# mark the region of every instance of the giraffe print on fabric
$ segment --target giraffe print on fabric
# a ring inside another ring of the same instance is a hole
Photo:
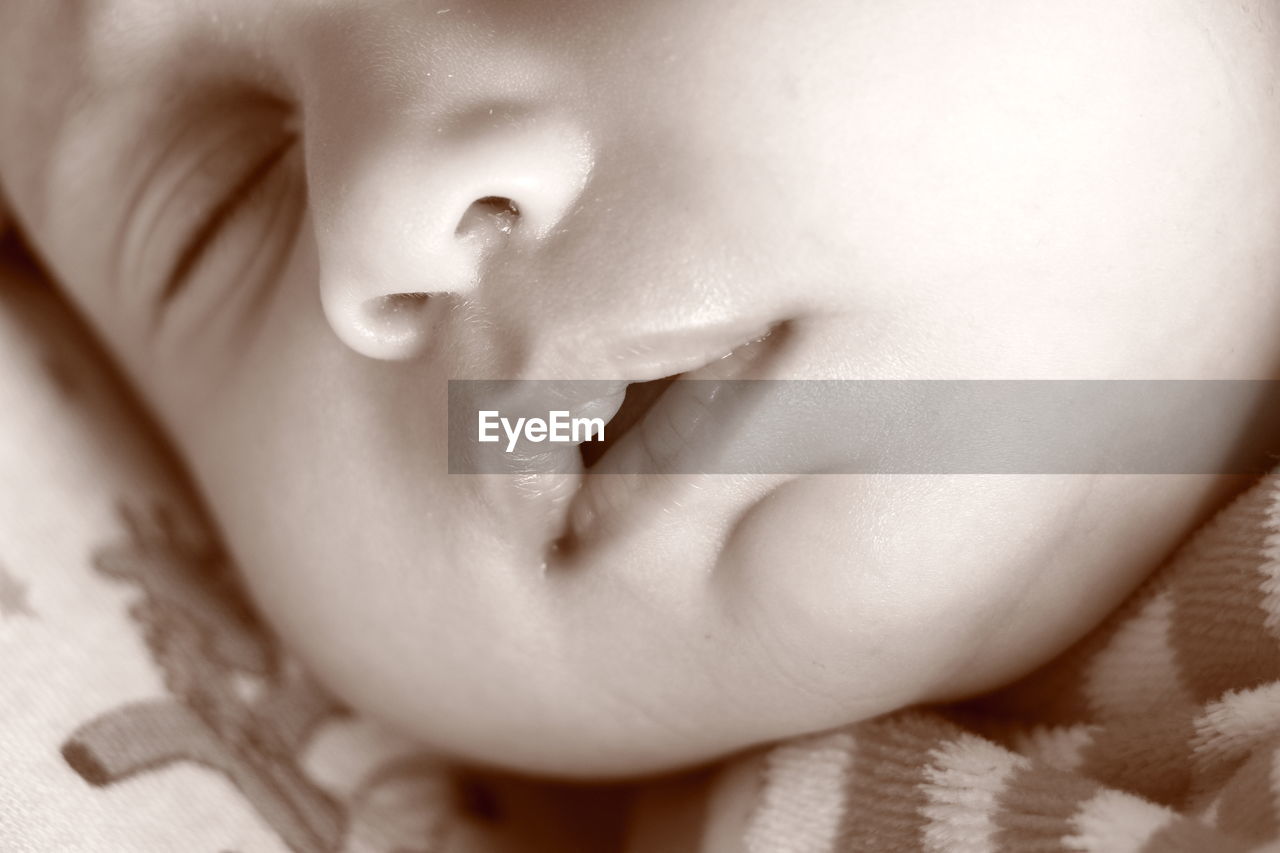
[[[327,853],[341,849],[347,821],[341,805],[307,778],[299,765],[299,755],[318,723],[346,712],[303,672],[286,664],[237,591],[228,562],[207,536],[180,527],[162,508],[141,512],[125,507],[120,511],[129,534],[124,541],[95,553],[94,568],[111,579],[136,586],[142,594],[129,609],[171,694],[166,698],[122,705],[80,726],[62,745],[63,758],[89,784],[102,787],[183,761],[205,766],[225,775],[294,853]]]

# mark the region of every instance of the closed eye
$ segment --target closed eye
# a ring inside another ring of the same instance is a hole
[[[220,201],[210,208],[182,246],[157,298],[157,309],[161,312],[185,286],[219,233],[243,208],[253,198],[254,190],[267,180],[297,143],[297,135],[288,133],[262,157],[252,163],[245,173],[231,183],[230,188]]]

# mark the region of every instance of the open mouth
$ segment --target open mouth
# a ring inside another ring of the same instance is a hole
[[[759,375],[758,364],[781,345],[780,327],[774,326],[714,355],[681,365],[689,369],[652,380],[633,382],[626,387],[622,403],[605,425],[604,438],[579,444],[584,475],[569,505],[565,525],[556,546],[564,553],[577,548],[583,542],[618,526],[644,523],[640,517],[675,500],[672,478],[645,476],[677,473],[698,474],[700,462],[713,457],[723,419],[742,420],[723,392],[726,383]]]
[[[741,376],[753,362],[781,336],[778,326],[772,326],[761,333],[749,337],[733,347],[691,365],[689,369],[651,380],[633,382],[627,385],[623,401],[605,427],[603,437],[582,443],[579,447],[585,472],[595,473],[598,464],[606,453],[643,424],[651,411],[660,406],[671,402],[669,391],[674,383],[684,380],[701,380],[732,379]],[[610,473],[641,473],[623,469]]]
[[[585,471],[590,471],[609,449],[642,420],[672,383],[686,374],[681,373],[650,381],[632,383],[627,386],[623,403],[607,424],[602,438],[585,442],[579,445]]]

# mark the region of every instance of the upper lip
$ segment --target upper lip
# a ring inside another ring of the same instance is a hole
[[[744,343],[763,337],[771,331],[773,324],[759,321],[687,326],[622,338],[597,331],[590,339],[564,340],[530,362],[519,379],[594,379],[616,381],[627,384],[654,380],[698,368],[726,355]]]
[[[730,354],[742,345],[767,336],[772,330],[772,324],[756,323],[736,324],[713,327],[696,328],[646,336],[629,342],[622,347],[614,360],[634,382],[650,381],[700,368]]]
[[[639,335],[619,341],[606,335],[597,335],[592,342],[581,346],[563,345],[555,350],[559,357],[551,356],[529,366],[520,379],[561,380],[566,384],[555,389],[555,405],[567,410],[575,417],[602,417],[607,421],[615,415],[622,402],[629,385],[653,381],[699,369],[731,354],[742,345],[768,336],[777,324],[755,320],[680,328]]]

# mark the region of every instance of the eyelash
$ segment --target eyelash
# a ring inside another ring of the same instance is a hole
[[[221,233],[243,216],[252,212],[271,196],[263,190],[285,165],[298,140],[296,133],[282,131],[280,141],[268,149],[265,155],[252,162],[245,172],[229,182],[227,191],[202,215],[183,241],[156,300],[158,313],[162,312],[186,286],[189,280],[199,269],[216,244]]]

